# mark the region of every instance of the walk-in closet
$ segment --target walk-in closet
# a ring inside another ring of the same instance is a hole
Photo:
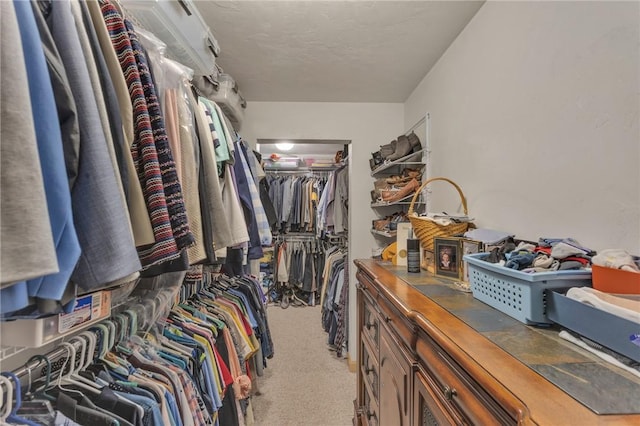
[[[327,350],[333,350],[339,358],[348,353],[348,325],[349,293],[348,259],[349,219],[349,164],[350,140],[276,140],[259,138],[256,149],[264,159],[266,177],[264,181],[273,211],[272,230],[274,241],[272,249],[262,263],[261,274],[264,282],[268,283],[267,296],[270,302],[283,309],[290,307],[321,307],[322,317],[322,328],[328,333]]]
[[[404,1],[0,0],[0,425],[89,426],[184,426],[609,425],[640,425],[640,168],[640,48],[640,1]]]

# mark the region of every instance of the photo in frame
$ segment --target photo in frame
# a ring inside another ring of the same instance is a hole
[[[435,275],[450,278],[459,279],[460,277],[461,265],[462,259],[460,239],[454,238],[434,237]]]
[[[435,273],[435,269],[434,252],[429,250],[425,250],[424,248],[421,248],[422,255],[421,256],[421,269],[425,270],[433,274]]]
[[[461,254],[464,258],[464,255],[471,254],[479,253],[484,251],[483,244],[481,241],[472,240],[468,239],[461,239]],[[462,259],[462,274],[461,279],[465,282],[469,282],[468,263]]]

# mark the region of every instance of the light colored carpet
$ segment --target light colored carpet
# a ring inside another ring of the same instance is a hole
[[[263,376],[258,378],[256,385],[259,394],[252,397],[252,402],[256,425],[261,426],[345,426],[352,425],[353,411],[353,402],[356,392],[356,374],[349,371],[346,359],[337,358],[336,353],[328,350],[327,335],[321,327],[321,307],[290,307],[284,310],[277,306],[269,306],[267,311],[268,319],[274,345],[274,357],[268,361]]]

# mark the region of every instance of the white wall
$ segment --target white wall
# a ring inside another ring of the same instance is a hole
[[[373,179],[370,175],[369,160],[371,153],[403,132],[403,104],[361,103],[309,103],[287,102],[248,102],[241,135],[248,142],[255,145],[256,139],[332,139],[351,140],[350,181],[350,194],[349,199],[350,217],[349,248],[350,291],[349,298],[350,302],[349,315],[351,319],[349,326],[350,357],[353,361],[357,357],[355,320],[356,316],[355,268],[351,262],[354,259],[371,257],[371,250],[376,244],[370,232],[371,222],[376,216],[369,206],[371,201],[370,192],[373,188]]]
[[[431,115],[432,176],[445,175],[460,184],[468,199],[470,212],[479,226],[515,232],[518,237],[533,239],[543,236],[574,237],[592,249],[623,248],[640,255],[640,213],[639,54],[640,2],[487,2],[405,102],[405,129],[428,111]],[[431,210],[451,210],[457,198],[454,190],[434,184]]]

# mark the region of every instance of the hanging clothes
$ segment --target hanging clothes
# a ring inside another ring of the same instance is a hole
[[[148,323],[156,324],[163,309],[154,309],[151,317],[142,316],[147,310],[149,303],[134,304],[111,318],[92,326],[84,335],[73,338],[51,353],[37,358],[50,364],[52,378],[45,386],[46,395],[52,396],[56,412],[48,415],[84,424],[115,425],[245,425],[253,415],[249,398],[254,378],[263,374],[267,359],[273,357],[273,344],[267,323],[265,297],[257,281],[247,277],[233,279],[218,274],[208,267],[200,265],[192,268],[179,287],[183,296],[171,309],[162,327],[144,330],[143,337],[136,335],[139,325]],[[82,379],[78,372],[63,379],[58,387],[57,375],[78,352],[94,355],[89,358],[82,355],[78,368],[83,370]],[[143,297],[158,307],[165,305],[175,293],[174,288],[160,290],[163,295],[151,293]],[[49,424],[40,412],[37,416],[31,411],[22,411],[18,408],[16,414],[28,424]],[[24,367],[20,373],[1,373],[6,376],[15,375],[19,393],[20,379],[28,372]],[[30,384],[34,399],[45,397],[43,391]],[[29,375],[29,380],[41,382],[38,377]]]
[[[131,147],[131,151],[135,167],[142,186],[154,233],[154,243],[149,246],[138,247],[138,251],[144,267],[175,259],[180,255],[177,243],[173,236],[168,209],[162,183],[162,177],[158,154],[153,137],[151,123],[141,79],[136,60],[125,23],[118,10],[109,1],[100,1],[101,9],[114,48],[119,59],[122,72],[128,85],[131,102],[134,107],[134,142]]]
[[[2,217],[0,257],[0,287],[12,286],[16,282],[58,272],[57,258],[48,216],[46,198],[39,158],[33,114],[24,111],[31,111],[29,84],[24,60],[13,60],[16,50],[23,51],[20,31],[13,2],[3,2],[0,19],[1,49],[0,53],[1,81],[0,111],[2,123],[2,138],[0,138],[0,174],[2,181],[2,190],[0,194],[0,213]],[[26,286],[21,289],[26,293]],[[18,139],[21,143],[15,144]]]
[[[348,295],[349,281],[347,255],[346,250],[334,248],[328,256],[326,261],[324,273],[324,281],[322,287],[321,299],[322,313],[322,322],[323,328],[328,334],[328,344],[335,348],[339,357],[348,347],[348,324],[347,320],[348,306]]]
[[[323,192],[326,181],[324,177],[307,175],[299,176],[280,176],[276,174],[267,176],[268,193],[277,217],[276,225],[272,227],[273,231],[278,233],[299,232],[316,232],[317,202]]]
[[[43,176],[50,224],[53,235],[59,272],[35,278],[0,291],[1,312],[17,311],[26,308],[29,304],[29,296],[61,301],[69,280],[80,255],[80,248],[73,220],[71,200],[65,166],[63,148],[58,116],[56,112],[54,95],[32,8],[29,2],[17,2],[15,8],[22,35],[22,47],[31,54],[25,55],[27,72],[37,143]],[[16,297],[19,292],[22,297]]]
[[[155,240],[150,217],[147,212],[147,208],[140,181],[134,163],[133,158],[130,153],[135,141],[134,130],[134,113],[128,86],[108,30],[98,0],[89,0],[82,3],[87,7],[108,71],[109,78],[104,78],[113,84],[113,92],[117,99],[120,120],[126,151],[130,155],[125,155],[123,159],[125,164],[122,169],[126,169],[127,180],[124,184],[128,207],[133,230],[136,247],[147,246],[153,244]],[[113,118],[112,126],[118,126],[117,118]],[[105,93],[109,93],[108,87],[105,85]]]
[[[248,234],[245,241],[243,235],[234,235],[223,202],[222,187],[217,170],[217,163],[211,131],[203,110],[193,95],[189,93],[189,103],[194,107],[194,122],[198,135],[196,150],[199,161],[198,165],[199,171],[198,180],[202,215],[203,241],[208,261],[213,263],[216,259],[215,251],[219,248],[235,245],[248,240]]]

